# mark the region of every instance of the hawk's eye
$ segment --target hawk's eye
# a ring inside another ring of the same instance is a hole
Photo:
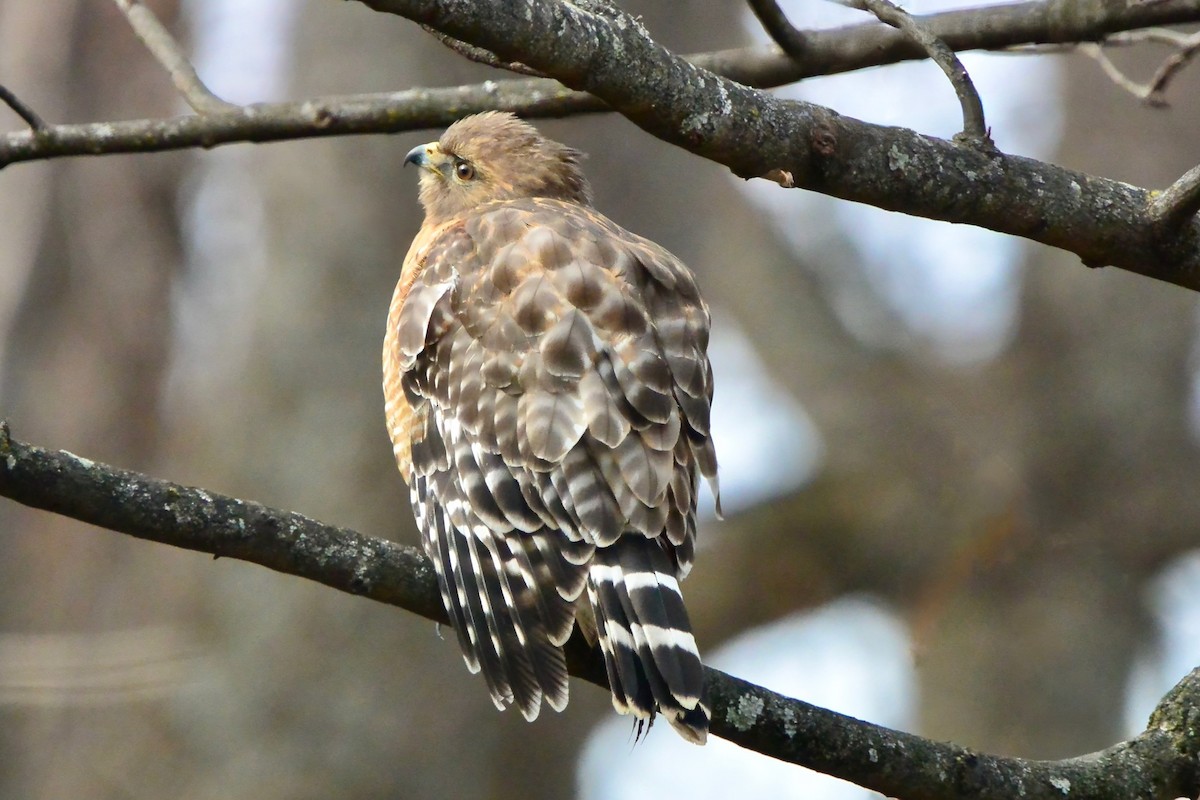
[[[465,161],[458,161],[455,165],[455,174],[460,181],[471,181],[475,176],[475,169],[471,164]]]

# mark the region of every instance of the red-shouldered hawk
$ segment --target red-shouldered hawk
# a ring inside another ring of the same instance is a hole
[[[703,701],[703,670],[678,584],[693,561],[698,477],[704,475],[716,490],[716,455],[709,435],[712,370],[706,352],[711,319],[690,270],[662,247],[623,229],[592,209],[590,187],[579,166],[581,153],[550,140],[510,114],[484,113],[458,121],[438,141],[412,149],[405,160],[421,167],[420,196],[426,218],[404,262],[389,314],[383,356],[387,423],[401,473],[408,484],[425,551],[435,565],[444,602],[471,672],[482,671],[498,709],[514,703],[528,720],[536,718],[543,699],[557,711],[568,703],[568,676],[562,648],[576,620],[600,642],[616,709],[650,723],[659,710],[689,742],[705,742],[710,714]]]

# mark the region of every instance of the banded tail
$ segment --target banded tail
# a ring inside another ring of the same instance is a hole
[[[705,744],[711,714],[703,699],[704,679],[703,668],[678,583],[674,560],[658,541],[631,532],[620,537],[610,546],[598,548],[589,569],[588,593],[596,618],[597,631],[611,687],[613,705],[620,714],[633,714],[641,722],[653,723],[655,712],[660,710],[680,736],[696,744]]]

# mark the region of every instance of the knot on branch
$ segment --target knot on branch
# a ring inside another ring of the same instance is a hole
[[[812,148],[815,153],[824,157],[830,157],[836,152],[838,139],[836,130],[830,125],[819,122],[813,126],[810,138]]]

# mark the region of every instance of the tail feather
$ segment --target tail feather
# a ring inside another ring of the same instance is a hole
[[[640,687],[648,687],[648,682],[632,635],[631,624],[627,617],[616,585],[608,579],[590,579],[588,589],[595,616],[598,636],[610,685],[614,707],[621,714],[633,713],[640,717],[653,716],[654,706],[643,699],[646,694]]]
[[[650,723],[659,710],[685,739],[700,744],[706,740],[710,712],[703,703],[703,669],[674,571],[671,558],[658,542],[635,534],[626,534],[609,547],[598,548],[589,575],[589,596],[594,606],[602,650],[613,693],[614,707],[621,713],[629,713]]]

